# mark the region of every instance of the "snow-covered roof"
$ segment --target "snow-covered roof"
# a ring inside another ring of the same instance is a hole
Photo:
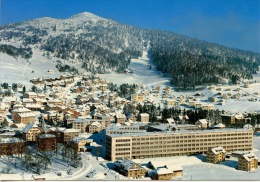
[[[37,124],[33,123],[29,123],[22,131],[23,133],[27,133],[31,128],[37,127],[38,128]]]
[[[249,162],[255,159],[259,159],[256,157],[257,156],[251,153],[247,154],[244,154],[243,157]]]
[[[225,128],[226,126],[224,124],[220,123],[216,125],[215,124],[214,128]]]
[[[31,110],[27,108],[23,107],[24,108],[19,108],[12,111],[13,112],[30,112]]]
[[[216,147],[211,149],[214,154],[218,154],[223,152],[223,153],[227,152],[221,147]]]
[[[37,137],[41,138],[55,138],[56,136],[52,134],[42,134]]]
[[[152,172],[159,175],[165,174],[169,174],[174,172],[169,169],[165,168],[160,168],[158,169],[152,171]]]
[[[0,138],[0,143],[12,143],[25,142],[23,139],[13,137],[11,138]]]
[[[174,172],[175,171],[183,171],[183,167],[179,164],[168,164],[167,163],[166,168],[169,169]]]
[[[84,140],[88,140],[86,138],[82,137],[74,137],[71,141],[75,143],[78,143]]]
[[[76,129],[66,129],[64,130],[60,130],[60,132],[65,133],[69,133],[78,132],[79,134],[80,131]]]
[[[92,123],[91,122],[91,126],[101,127],[101,126],[100,122],[96,121]]]
[[[207,122],[208,124],[207,119],[199,119],[199,122],[203,124],[207,124]]]

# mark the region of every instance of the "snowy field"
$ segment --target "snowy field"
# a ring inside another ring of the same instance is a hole
[[[76,66],[76,63],[72,63],[59,58],[55,58],[53,57],[50,59],[44,56],[42,56],[43,52],[38,49],[36,49],[32,48],[33,52],[33,55],[31,59],[27,60],[20,57],[16,59],[13,57],[3,53],[0,53],[0,83],[6,82],[10,84],[13,83],[21,83],[26,85],[27,86],[32,86],[32,82],[31,84],[30,81],[32,78],[44,77],[44,78],[51,77],[57,77],[63,74],[58,71],[55,66],[57,65],[56,60],[60,60],[63,63],[65,63],[71,66]],[[50,70],[54,70],[54,74],[47,71]]]
[[[148,48],[143,50],[143,55],[137,59],[132,59],[130,64],[128,67],[133,69],[134,74],[118,74],[114,73],[108,74],[99,74],[100,77],[105,79],[110,82],[113,82],[119,85],[124,83],[135,84],[142,84],[145,86],[163,86],[170,85],[170,78],[164,77],[162,76],[160,71],[157,71],[155,66],[152,66],[152,69],[148,69],[148,64],[152,64],[150,59],[149,58],[148,52],[149,46]]]

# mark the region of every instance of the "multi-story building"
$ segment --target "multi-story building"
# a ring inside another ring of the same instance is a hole
[[[79,130],[73,129],[64,129],[66,130],[61,130],[60,133],[60,137],[59,141],[62,143],[64,143],[68,142],[74,138],[74,137],[78,137],[80,132]]]
[[[11,137],[13,138],[0,138],[0,147],[1,155],[8,155],[21,154],[25,153],[25,145],[26,147],[25,141],[19,138]]]
[[[38,134],[37,141],[37,146],[39,151],[51,151],[56,150],[57,140],[55,135],[51,134],[40,134],[39,136]]]
[[[96,121],[87,126],[87,132],[90,133],[96,133],[100,132],[103,128],[100,122]]]
[[[90,121],[86,119],[76,118],[78,119],[73,119],[72,124],[72,128],[75,129],[76,129],[82,132],[82,133],[85,132],[86,132],[87,127],[90,123]]]
[[[115,117],[115,122],[117,123],[124,124],[126,120],[126,116],[125,115],[121,113],[117,113]]]
[[[131,101],[139,103],[144,101],[145,99],[145,98],[144,94],[140,93],[141,94],[132,94],[131,97]]]
[[[29,123],[37,121],[36,120],[36,118],[34,113],[32,112],[28,113],[20,113],[16,115],[15,114],[14,123],[22,123],[26,125]]]
[[[81,137],[77,137],[73,138],[72,140],[70,140],[69,144],[71,148],[75,151],[79,152],[83,151],[83,153],[86,149],[85,150],[85,145],[90,143],[90,141],[85,138]]]
[[[214,163],[215,164],[219,162],[225,161],[226,153],[226,151],[221,147],[217,147],[213,148],[210,148],[207,152],[206,161],[210,163]]]
[[[250,171],[254,169],[257,169],[258,167],[258,159],[254,154],[250,153],[242,155],[239,157],[238,158],[238,170]]]
[[[27,142],[36,142],[38,135],[42,133],[42,131],[37,125],[33,123],[29,123],[22,131],[22,138]]]
[[[106,135],[106,158],[113,161],[123,157],[125,158],[132,159],[144,158],[159,157],[174,156],[187,155],[199,153],[206,153],[210,147],[211,148],[221,146],[227,151],[234,151],[238,150],[243,151],[248,150],[252,150],[253,146],[252,142],[253,138],[253,130],[243,129],[219,129],[217,130],[211,130],[189,131],[182,130],[173,132],[150,132],[134,134],[132,133],[122,135],[120,134],[116,134]]]

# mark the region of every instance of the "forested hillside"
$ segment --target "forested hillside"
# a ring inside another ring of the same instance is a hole
[[[32,55],[31,48],[40,49],[43,55],[47,55],[49,57],[71,61],[77,61],[82,68],[93,73],[107,73],[113,71],[122,72],[129,64],[132,58],[136,58],[141,56],[143,50],[150,42],[150,55],[158,69],[169,75],[172,79],[172,83],[179,88],[186,89],[191,89],[198,85],[208,83],[219,83],[228,80],[233,83],[245,78],[252,78],[253,74],[257,72],[260,61],[260,55],[252,52],[234,49],[195,39],[190,38],[170,32],[154,30],[148,30],[127,25],[110,20],[102,18],[90,13],[82,13],[73,16],[67,19],[55,19],[46,17],[14,24],[10,24],[0,27],[0,51],[12,55],[16,57],[20,56],[29,59]],[[10,46],[13,44],[17,46]]]

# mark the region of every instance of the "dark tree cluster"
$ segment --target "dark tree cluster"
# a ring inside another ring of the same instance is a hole
[[[22,47],[18,48],[11,45],[2,44],[1,46],[0,44],[0,52],[6,53],[7,54],[16,58],[19,56],[26,59],[30,59],[31,58],[33,53],[31,47],[24,47],[24,48]]]

